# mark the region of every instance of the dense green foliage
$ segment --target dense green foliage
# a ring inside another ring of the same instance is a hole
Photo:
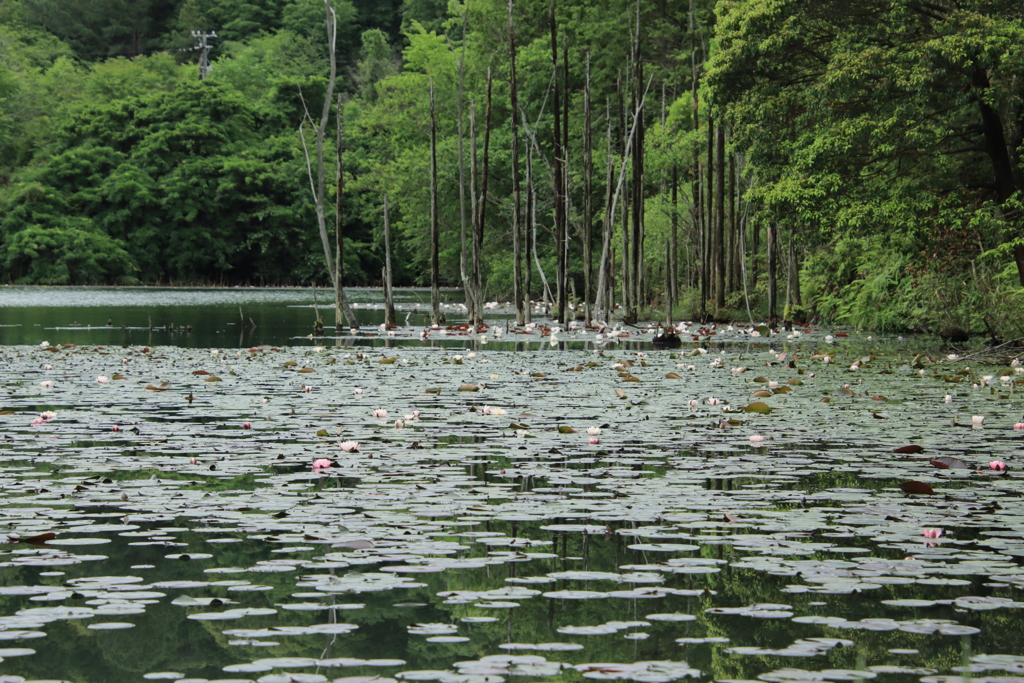
[[[638,260],[633,303],[664,316],[665,297],[675,297],[675,315],[739,316],[748,299],[756,315],[768,314],[768,277],[786,289],[784,319],[814,318],[885,329],[972,329],[1010,337],[1024,334],[1007,303],[1021,300],[1024,280],[1024,166],[1024,11],[1016,0],[885,0],[705,0],[646,3],[629,0],[519,0],[514,4],[519,113],[510,108],[508,3],[502,0],[336,0],[338,91],[343,94],[345,283],[379,284],[383,259],[382,203],[389,195],[396,285],[429,283],[430,224],[428,94],[432,85],[438,105],[438,192],[441,282],[456,285],[465,279],[471,191],[481,192],[488,70],[493,74],[482,271],[486,298],[508,297],[513,289],[511,117],[519,119],[519,178],[532,164],[532,299],[555,287],[554,105],[557,86],[567,145],[568,292],[594,302],[603,226],[620,173],[623,181],[607,265],[617,302],[629,278],[624,256]],[[329,69],[324,0],[74,0],[0,0],[0,274],[9,282],[324,283],[329,280],[317,231],[300,123],[310,150]],[[333,224],[335,108],[325,134],[328,222]],[[193,31],[213,32],[209,78],[200,82]],[[644,125],[633,159],[624,161],[638,110]],[[550,12],[553,8],[559,45],[557,72],[552,69]],[[465,169],[459,169],[460,79]],[[592,137],[584,135],[588,72]],[[595,276],[584,281],[586,252]],[[781,265],[769,272],[768,247]]]

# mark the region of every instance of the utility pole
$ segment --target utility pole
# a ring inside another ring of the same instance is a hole
[[[200,80],[204,80],[211,68],[208,57],[208,53],[211,48],[207,41],[212,38],[218,38],[215,31],[208,32],[193,30],[190,34],[200,41],[195,48],[200,51],[199,62],[199,76]]]

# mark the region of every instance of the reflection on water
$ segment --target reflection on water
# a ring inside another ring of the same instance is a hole
[[[35,344],[50,338],[61,343],[115,345],[171,345],[202,348],[334,343],[332,291],[301,288],[168,288],[32,287],[0,286],[0,345]],[[395,289],[395,306],[399,324],[421,327],[429,323],[429,289]],[[380,289],[356,288],[346,290],[361,326],[373,330],[384,322],[383,294]],[[442,309],[450,323],[465,322],[462,290],[443,290]],[[314,299],[330,331],[327,338],[313,339],[312,334],[315,320]],[[349,335],[346,327],[344,343],[369,344],[363,338]]]

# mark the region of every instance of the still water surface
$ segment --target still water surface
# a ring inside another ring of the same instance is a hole
[[[220,326],[225,344],[191,345],[187,333],[170,333],[157,345],[137,321],[170,308],[205,319],[181,291],[130,311],[128,289],[103,304],[60,308],[80,326],[6,317],[28,306],[3,301],[4,324],[26,327],[32,338],[0,347],[0,553],[0,681],[295,681],[487,683],[608,679],[656,683],[680,680],[793,682],[878,680],[899,683],[1017,683],[1024,679],[1024,480],[1020,473],[1023,430],[1013,429],[1022,408],[1013,367],[978,367],[915,354],[916,341],[880,343],[867,337],[827,340],[824,331],[755,342],[741,330],[723,331],[716,351],[707,339],[675,352],[584,343],[568,350],[534,338],[528,351],[415,343],[407,347],[332,348],[295,334],[279,342]],[[309,324],[311,295],[281,289],[251,297],[221,290],[222,312],[292,310]],[[144,330],[101,329],[117,314]],[[908,495],[906,482],[926,484],[934,493]],[[103,335],[133,334],[130,341],[107,341]],[[771,412],[746,412],[757,401]]]
[[[0,286],[0,345],[35,344],[46,338],[58,338],[64,343],[115,345],[147,344],[202,348],[217,347],[247,347],[260,344],[291,345],[334,343],[332,291],[300,288],[270,288],[34,287]],[[398,324],[421,327],[429,322],[430,292],[426,289],[400,289],[394,293]],[[372,330],[384,322],[383,295],[380,289],[359,288],[346,290],[361,326]],[[462,290],[443,290],[442,309],[450,323],[465,321]],[[327,338],[311,338],[316,317],[315,300],[328,329]],[[348,334],[347,326],[343,338],[350,343],[368,343]]]

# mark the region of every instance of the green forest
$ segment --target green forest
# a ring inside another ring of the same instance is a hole
[[[960,332],[1006,340],[1024,337],[1024,4],[1016,0],[216,0],[0,0],[0,275],[9,284],[295,285],[462,286],[474,320],[491,300],[514,301],[519,323],[530,316],[529,300],[549,301],[555,318],[749,320],[790,323],[823,322],[887,331]]]

